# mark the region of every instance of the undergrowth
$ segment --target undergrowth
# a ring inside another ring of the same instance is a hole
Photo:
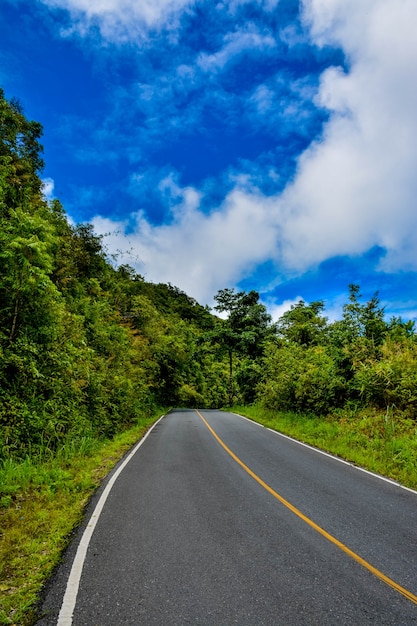
[[[36,606],[42,586],[50,576],[70,538],[71,531],[80,523],[85,506],[100,482],[117,462],[145,432],[158,417],[138,419],[137,425],[110,440],[100,441],[85,437],[62,446],[55,456],[46,448],[19,462],[9,458],[4,460],[0,467],[0,624],[26,626],[33,624],[37,617]]]

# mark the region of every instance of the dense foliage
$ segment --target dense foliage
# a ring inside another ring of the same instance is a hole
[[[43,195],[40,173],[43,166],[40,125],[25,118],[18,103],[8,102],[0,91],[0,455],[24,456],[38,447],[57,448],[67,440],[87,435],[110,436],[159,406],[200,404],[209,406],[222,404],[226,399],[224,368],[214,359],[215,347],[204,338],[217,321],[208,310],[171,285],[147,283],[128,266],[116,268],[107,260],[104,243],[88,224],[71,225],[58,201],[48,202]]]
[[[266,408],[278,410],[294,410],[324,415],[341,408],[352,407],[358,408],[368,406],[376,409],[394,411],[406,418],[417,419],[417,339],[414,322],[396,318],[386,321],[377,293],[366,303],[362,305],[358,285],[351,284],[349,302],[343,306],[343,319],[330,323],[321,314],[324,307],[323,302],[314,302],[309,305],[301,300],[282,316],[277,325],[278,338],[269,344],[264,361],[264,377],[258,388],[259,397]]]
[[[194,406],[217,407],[238,401],[245,403],[261,402],[266,408],[325,414],[347,406],[372,406],[385,410],[390,407],[413,419],[417,414],[417,344],[414,323],[395,318],[387,322],[377,294],[363,305],[357,284],[350,286],[350,295],[341,320],[330,323],[323,314],[324,302],[297,303],[274,325],[255,291],[247,293],[224,288],[215,297],[218,312],[227,316],[222,320],[172,285],[148,283],[129,266],[116,266],[106,256],[105,243],[88,224],[71,225],[59,201],[47,201],[43,194],[40,173],[43,168],[40,124],[26,120],[18,102],[8,101],[0,91],[0,456],[25,456],[38,447],[57,449],[65,442],[87,434],[95,437],[110,436],[135,422],[138,417],[150,414],[158,406]]]

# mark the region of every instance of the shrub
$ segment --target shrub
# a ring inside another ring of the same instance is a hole
[[[339,405],[344,394],[344,380],[338,375],[336,366],[326,347],[315,346],[306,348],[296,344],[285,344],[281,346],[274,345],[270,348],[265,358],[265,377],[264,382],[260,384],[258,394],[266,408],[277,410],[293,410],[321,414],[325,414],[332,408]]]
[[[355,370],[353,383],[365,402],[381,408],[394,405],[400,410],[405,412],[409,417],[417,418],[417,344],[413,337],[394,341],[388,337],[381,347],[381,359],[368,359],[358,360],[354,365]]]

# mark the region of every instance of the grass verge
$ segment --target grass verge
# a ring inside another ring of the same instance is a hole
[[[98,441],[85,437],[62,448],[57,454],[52,455],[48,450],[19,462],[7,458],[0,467],[0,625],[30,626],[37,618],[36,606],[42,587],[51,574],[70,538],[71,531],[80,523],[85,506],[96,488],[111,469],[160,416],[139,419],[136,426],[118,435],[110,441]]]
[[[257,405],[252,406],[235,406],[232,410],[268,427],[340,457],[368,470],[392,479],[410,488],[417,489],[417,423],[413,420],[405,418],[393,408],[388,408],[384,414],[373,409],[344,409],[326,417],[271,411]]]

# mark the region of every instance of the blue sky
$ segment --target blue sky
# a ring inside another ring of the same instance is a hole
[[[275,318],[297,300],[325,300],[328,317],[339,317],[350,283],[359,283],[365,300],[378,290],[387,314],[417,319],[417,39],[415,35],[417,4],[414,0],[140,0],[3,0],[0,9],[0,82],[8,97],[18,97],[28,117],[44,124],[45,194],[60,199],[73,222],[91,222],[119,263],[129,263],[149,281],[173,283],[204,304],[211,304],[219,288],[257,289]]]

